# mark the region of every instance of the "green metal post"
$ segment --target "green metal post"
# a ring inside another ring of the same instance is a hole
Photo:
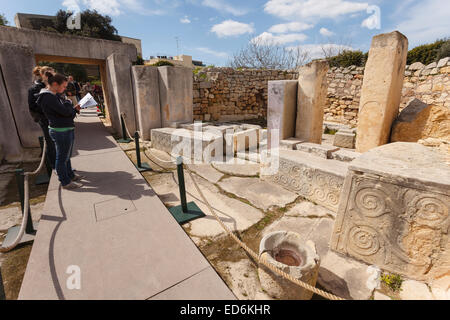
[[[20,200],[22,212],[22,216],[24,213],[25,204],[24,201],[24,170],[22,169],[17,169],[16,172],[16,178]],[[26,232],[28,234],[35,234],[37,230],[34,230],[30,207],[28,202],[28,212],[29,212],[27,221]]]
[[[183,213],[188,213],[188,210],[186,196],[185,182],[184,177],[183,162],[183,158],[178,156],[177,161],[177,169],[179,185],[180,193],[181,204]]]
[[[141,159],[140,144],[140,136],[138,132],[136,132],[134,137],[135,139],[136,155],[137,163],[136,167],[140,172],[153,171],[152,168],[147,164],[149,163],[142,163]]]

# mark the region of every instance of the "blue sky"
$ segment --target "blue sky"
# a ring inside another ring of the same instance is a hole
[[[324,45],[332,48],[337,44],[365,51],[369,49],[372,36],[376,34],[398,30],[409,38],[410,48],[422,44],[432,42],[437,39],[450,36],[450,1],[446,0],[263,0],[244,1],[240,0],[42,0],[38,1],[20,0],[1,0],[0,12],[5,14],[11,25],[14,25],[14,16],[17,12],[41,14],[55,14],[59,9],[78,8],[82,10],[89,8],[111,16],[116,27],[121,35],[142,39],[144,58],[154,55],[177,55],[177,36],[179,40],[179,53],[191,55],[195,59],[219,66],[225,66],[232,55],[254,37],[289,47],[300,46],[314,57],[320,56],[321,49]]]

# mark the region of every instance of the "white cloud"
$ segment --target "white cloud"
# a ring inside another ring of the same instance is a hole
[[[279,33],[296,32],[303,31],[309,29],[313,27],[313,26],[314,25],[301,22],[290,22],[292,23],[279,24],[272,26],[268,31],[272,33]]]
[[[334,35],[334,32],[332,32],[326,28],[321,28],[320,31],[319,31],[321,35],[325,36],[330,37]]]
[[[263,33],[256,37],[251,40],[251,41],[260,42],[267,44],[279,45],[296,42],[300,42],[306,40],[307,38],[306,34],[298,33],[286,34],[274,35],[271,33],[267,32],[263,32]]]
[[[300,19],[317,22],[318,19],[325,18],[335,18],[339,16],[366,10],[368,6],[368,3],[352,1],[338,0],[269,0],[265,5],[264,10],[265,12],[281,18],[294,21],[298,21]]]
[[[220,38],[232,36],[237,36],[249,33],[249,34],[254,32],[255,30],[253,26],[253,24],[247,24],[239,22],[232,20],[227,20],[219,24],[215,25],[211,28],[211,31],[215,33]]]
[[[180,22],[184,24],[188,24],[192,22],[191,21],[188,17],[189,16],[184,16],[184,17],[180,19]]]
[[[421,1],[417,1],[401,12],[399,12],[396,18],[401,21],[397,25],[396,29],[406,35],[409,39],[410,48],[419,45],[433,42],[439,38],[448,37],[450,34],[450,20],[448,14],[450,11],[450,1],[432,0],[423,0]]]
[[[203,0],[201,5],[215,9],[219,11],[224,11],[231,14],[236,16],[240,16],[245,15],[248,11],[248,10],[241,8],[237,8],[223,0]]]
[[[117,16],[123,13],[124,8],[125,9],[144,15],[160,15],[165,13],[165,11],[160,9],[150,9],[146,8],[140,0],[63,0],[62,5],[68,9],[75,12],[80,11],[82,6],[88,9],[93,10],[97,10],[99,13],[112,16]]]
[[[200,47],[195,49],[199,50],[198,51],[211,55],[221,58],[227,58],[228,56],[229,55],[225,52],[220,52],[204,47]]]
[[[346,50],[355,50],[350,46],[334,44],[306,44],[304,45],[294,46],[287,48],[293,50],[299,48],[303,51],[308,52],[311,59],[317,59],[324,58],[324,50],[327,52],[334,52],[338,53],[339,51]]]

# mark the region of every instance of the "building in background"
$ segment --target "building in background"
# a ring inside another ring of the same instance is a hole
[[[14,18],[15,22],[15,26],[18,28],[30,29],[35,30],[40,30],[44,27],[52,27],[56,20],[56,16],[46,15],[41,15],[21,13],[17,13]],[[139,56],[143,57],[142,44],[142,40],[118,35],[123,43],[127,43],[135,45]]]
[[[145,65],[152,65],[159,62],[164,61],[170,62],[176,66],[180,66],[192,68],[199,67],[203,67],[205,66],[202,61],[192,60],[192,56],[186,55],[180,55],[178,56],[156,56],[158,57],[151,56],[150,59],[145,61]]]

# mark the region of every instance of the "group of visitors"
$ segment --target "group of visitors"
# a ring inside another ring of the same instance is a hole
[[[80,86],[74,81],[72,76],[67,77],[61,74],[56,73],[54,69],[47,66],[34,68],[33,73],[35,80],[32,86],[29,90],[28,97],[29,109],[34,121],[38,123],[42,129],[47,145],[47,150],[46,155],[53,169],[56,169],[59,180],[64,189],[75,189],[83,186],[79,181],[83,179],[83,177],[75,173],[71,165],[71,159],[74,142],[74,133],[75,127],[74,120],[77,114],[80,114],[81,106],[77,103],[81,99],[80,90],[76,91]]]

